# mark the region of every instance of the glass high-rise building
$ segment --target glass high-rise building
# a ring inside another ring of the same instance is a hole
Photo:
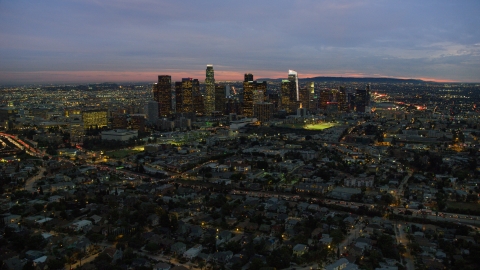
[[[204,109],[205,116],[206,115],[211,115],[212,112],[215,111],[215,87],[214,70],[212,65],[207,65],[206,71],[205,88]]]
[[[153,85],[153,98],[158,104],[158,115],[161,117],[165,117],[169,116],[172,112],[172,96],[171,75],[158,75],[158,82]]]
[[[356,112],[365,113],[368,101],[368,96],[367,89],[363,90],[364,89],[356,89],[355,94],[355,110]]]
[[[186,78],[182,78],[182,82],[175,82],[176,104],[176,113],[191,113],[196,114],[198,110],[203,110],[203,103],[201,105],[202,99],[199,99],[201,96],[199,88],[199,83],[198,79]]]
[[[245,74],[244,78],[243,87],[243,114],[247,117],[254,117],[254,104],[259,101],[264,99],[267,92],[267,81],[260,82],[262,83],[257,83],[257,81],[253,81],[253,75],[249,73],[250,74]],[[259,93],[262,97],[260,99]]]
[[[293,70],[289,70],[288,76],[288,80],[294,82],[294,93],[291,95],[295,97],[295,101],[300,101],[299,89],[298,80],[298,74],[297,72]]]
[[[215,111],[222,112],[220,113],[225,114],[226,108],[226,104],[225,106],[226,100],[226,86],[224,85],[216,85],[215,88]]]

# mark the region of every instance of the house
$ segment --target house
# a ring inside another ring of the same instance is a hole
[[[325,266],[325,270],[344,270],[342,269],[349,270],[354,270],[358,269],[358,266],[355,264],[351,264],[346,258],[342,258],[329,265]]]
[[[29,250],[25,252],[25,257],[30,260],[34,260],[39,258],[45,255],[44,252],[37,250]]]
[[[217,252],[213,254],[212,258],[213,262],[218,263],[225,263],[229,261],[233,256],[233,252],[231,251],[224,251],[222,252]]]
[[[54,195],[48,198],[49,202],[59,202],[63,199],[65,198],[63,196],[55,195]]]
[[[193,247],[189,249],[183,253],[183,257],[184,257],[188,259],[192,259],[198,256],[202,249],[203,248],[201,244],[198,244]]]
[[[112,259],[112,263],[117,263],[115,262],[123,258],[123,254],[122,250],[118,249],[116,249],[113,247],[109,247],[105,249],[104,252],[106,254]]]
[[[294,219],[290,219],[285,223],[285,227],[286,231],[288,229],[293,229],[299,222],[298,220]]]
[[[159,218],[158,215],[155,214],[151,214],[147,219],[151,226],[154,227],[158,226],[159,222]]]
[[[153,270],[169,270],[171,269],[171,265],[163,262],[161,262],[157,263],[157,264],[153,266]]]
[[[171,247],[171,252],[175,254],[183,254],[186,250],[186,246],[185,244],[181,242],[178,242],[174,244]]]
[[[308,247],[306,245],[302,244],[298,244],[293,247],[293,254],[297,256],[300,256],[304,254],[308,251]]]
[[[87,231],[91,229],[92,227],[92,222],[88,220],[79,220],[81,221],[77,221],[71,224],[69,227],[76,232],[81,231]]]
[[[143,258],[136,258],[132,260],[131,266],[133,269],[137,269],[150,268],[151,266],[151,264],[147,259]]]
[[[84,252],[85,253],[89,252],[92,248],[93,246],[88,238],[84,237],[83,237],[75,243],[75,247],[80,250]]]
[[[98,224],[102,219],[102,217],[97,215],[93,215],[89,218],[93,220],[94,224]]]
[[[373,234],[375,232],[381,233],[383,231],[383,227],[378,224],[368,224],[365,228],[365,232],[370,233],[368,234]]]
[[[216,245],[219,246],[220,244],[228,242],[231,238],[232,237],[232,233],[229,231],[224,230],[217,234],[216,238]]]

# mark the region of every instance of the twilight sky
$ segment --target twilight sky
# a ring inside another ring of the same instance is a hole
[[[214,64],[216,80],[242,80],[244,72],[252,72],[256,78],[264,77],[279,78],[287,76],[288,69],[298,70],[299,77],[326,76],[359,76],[415,78],[443,81],[480,82],[480,0],[352,0],[348,1],[338,0],[325,1],[317,0],[254,0],[172,0],[168,1],[156,0],[0,0],[0,84],[13,83],[101,82],[148,81],[154,82],[158,74],[170,74],[175,81],[183,77],[192,77],[204,81],[206,64]]]

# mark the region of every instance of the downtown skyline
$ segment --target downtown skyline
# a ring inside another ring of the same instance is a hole
[[[0,2],[0,84],[47,83],[149,82],[160,74],[170,74],[175,81],[184,77],[205,78],[205,65],[213,64],[215,68],[215,79],[241,81],[244,73],[254,73],[256,78],[285,78],[285,70],[295,69],[301,78],[322,76],[411,78],[442,82],[480,82],[480,19],[474,13],[480,9],[480,3],[476,1],[453,2],[449,1],[404,1],[396,3],[385,1],[276,1],[274,6],[270,1],[246,1],[231,3],[220,1],[199,2],[195,1],[170,2],[143,0],[134,5],[126,1],[93,1]]]

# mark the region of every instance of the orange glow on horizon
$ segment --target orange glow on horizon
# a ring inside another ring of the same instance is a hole
[[[156,82],[157,76],[164,74],[171,75],[173,81],[178,81],[184,78],[190,77],[203,81],[205,78],[205,70],[195,70],[191,71],[174,69],[164,69],[157,71],[63,71],[48,71],[26,72],[5,72],[0,79],[2,81],[17,81],[20,83],[90,83],[113,82]],[[215,70],[215,79],[218,81],[243,81],[243,77],[245,73],[252,73],[255,80],[263,78],[279,79],[288,77],[288,70],[280,72],[276,71],[255,70],[235,71]],[[303,73],[299,71],[299,78],[325,77],[349,77],[360,78],[364,77],[377,78],[416,79],[441,83],[455,83],[456,81],[440,78],[427,78],[423,77],[413,78],[394,76],[383,76],[378,74],[372,75],[361,73],[350,72],[342,73],[315,73],[309,72]]]

